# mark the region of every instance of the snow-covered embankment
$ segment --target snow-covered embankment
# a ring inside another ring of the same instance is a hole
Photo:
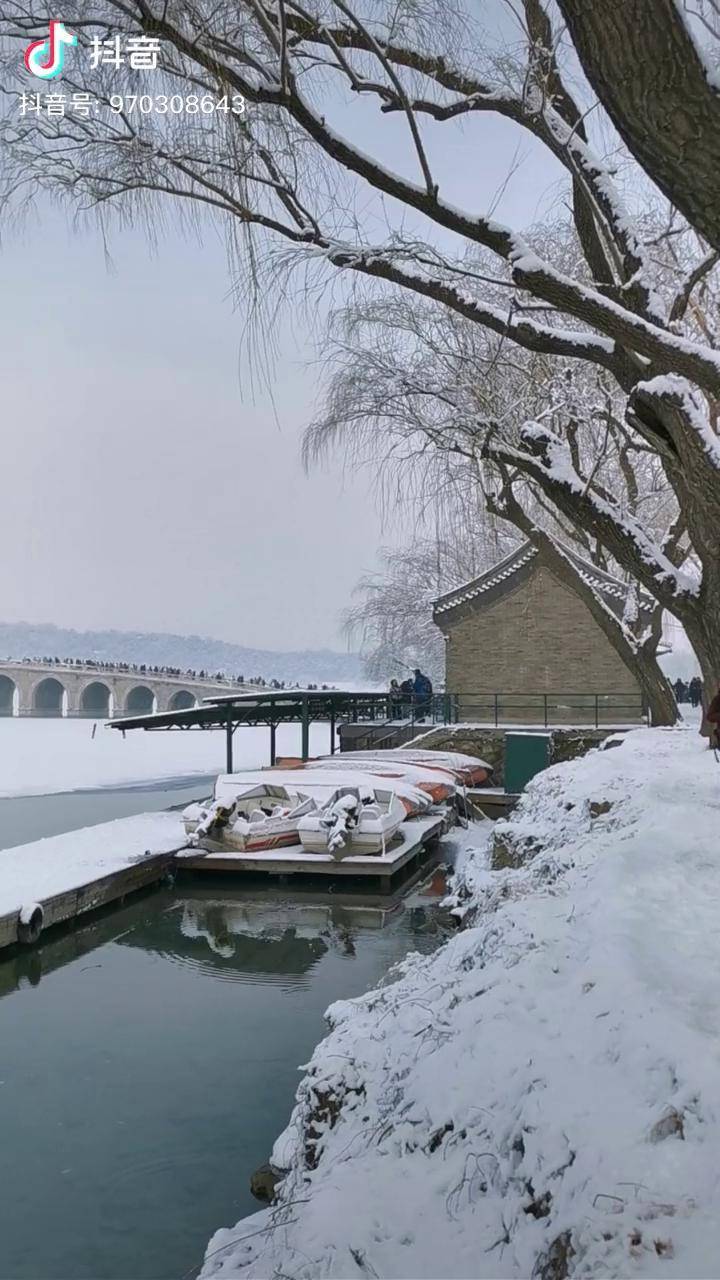
[[[621,745],[551,769],[535,780],[503,832],[511,851],[524,844],[527,860],[520,868],[491,872],[483,827],[459,874],[466,928],[432,957],[410,956],[382,989],[330,1007],[330,1033],[317,1049],[300,1087],[290,1126],[275,1147],[274,1161],[289,1168],[274,1207],[214,1236],[208,1249],[203,1276],[406,1277],[718,1276],[720,1242],[720,768],[697,734],[688,730],[637,730]]]

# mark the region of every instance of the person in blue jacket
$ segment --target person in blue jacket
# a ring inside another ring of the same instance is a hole
[[[417,717],[421,718],[429,714],[431,710],[431,702],[433,690],[432,681],[422,672],[419,667],[414,670],[413,690]]]

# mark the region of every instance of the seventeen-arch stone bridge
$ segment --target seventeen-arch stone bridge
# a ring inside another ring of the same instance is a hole
[[[21,661],[0,661],[0,716],[69,717],[107,718],[116,715],[137,715],[195,707],[204,698],[251,690],[256,687],[235,681],[185,674],[176,675],[148,670],[126,670],[109,665],[84,665],[25,660]]]

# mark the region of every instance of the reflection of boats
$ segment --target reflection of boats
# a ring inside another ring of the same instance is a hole
[[[280,848],[298,843],[298,820],[317,806],[315,800],[300,792],[293,794],[282,785],[264,784],[240,786],[232,796],[224,795],[209,802],[189,805],[182,813],[186,833],[190,836],[189,845],[214,852],[230,851],[251,852]]]
[[[286,987],[302,983],[320,960],[329,954],[346,956],[353,953],[359,937],[367,931],[376,932],[396,923],[402,911],[399,901],[384,899],[376,905],[365,903],[356,906],[348,895],[341,901],[290,894],[279,900],[265,893],[243,893],[242,897],[224,897],[213,891],[199,889],[181,893],[159,911],[151,898],[142,911],[135,907],[135,924],[125,928],[116,939],[122,945],[145,950],[193,967],[202,974],[219,976],[227,980],[272,980],[275,975]],[[419,940],[428,933],[428,912],[413,912],[405,915],[405,927]]]
[[[296,937],[310,939],[322,936],[337,928],[348,929],[377,930],[385,928],[397,914],[401,905],[398,899],[380,898],[377,903],[357,902],[347,895],[338,902],[334,893],[328,900],[308,897],[306,892],[292,896],[286,893],[280,900],[263,892],[246,891],[239,899],[219,897],[216,890],[183,891],[179,905],[182,910],[180,931],[187,938],[204,935],[208,911],[212,911],[214,921],[221,915],[225,934],[234,938],[280,939],[292,928]]]
[[[393,791],[375,787],[369,792],[353,786],[340,787],[323,809],[311,812],[300,818],[298,832],[304,850],[316,853],[330,853],[337,859],[348,856],[384,853],[406,817],[405,808]]]
[[[329,950],[329,939],[322,936],[319,928],[299,931],[289,916],[284,925],[266,932],[261,929],[235,929],[231,907],[220,899],[184,895],[165,910],[148,917],[146,927],[130,930],[119,939],[120,944],[140,948],[189,965],[201,973],[220,975],[229,979],[276,975],[290,981],[302,979]]]
[[[81,918],[72,932],[48,934],[39,949],[13,949],[0,961],[0,999],[20,988],[39,985],[43,977],[72,964],[85,965],[87,956],[111,943],[148,952],[195,967],[199,972],[244,980],[276,975],[289,985],[301,981],[328,952],[349,955],[360,933],[385,929],[402,910],[398,898],[378,897],[375,902],[356,902],[351,895],[337,894],[324,898],[286,892],[278,899],[275,891],[244,889],[241,897],[235,888],[224,898],[215,891],[196,887],[177,891],[164,890],[127,901],[126,905],[93,917]],[[429,913],[412,911],[406,915],[407,928],[420,939],[428,930]]]
[[[316,768],[312,770],[291,767],[286,770],[277,768],[233,774],[223,774],[218,777],[214,791],[214,799],[228,801],[243,787],[266,784],[271,780],[273,784],[283,786],[290,791],[299,791],[315,800],[319,807],[325,806],[344,781],[338,774],[337,770]],[[404,805],[408,818],[427,812],[431,804],[429,795],[403,777],[392,778],[392,789]],[[345,779],[348,785],[363,787],[369,791],[378,786],[378,775],[356,768],[352,777]]]

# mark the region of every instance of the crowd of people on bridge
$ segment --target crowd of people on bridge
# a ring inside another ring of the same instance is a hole
[[[328,685],[289,683],[275,679],[268,680],[260,675],[247,679],[242,673],[232,677],[221,671],[212,672],[205,669],[182,668],[174,666],[102,661],[97,659],[50,656],[37,656],[32,658],[26,657],[21,660],[25,664],[35,663],[50,666],[108,673],[129,674],[159,678],[166,677],[179,678],[194,682],[207,681],[213,683],[241,685],[247,684],[276,690],[305,688],[309,690],[328,689]],[[8,657],[7,661],[11,662],[15,660]]]
[[[203,669],[183,669],[175,666],[103,661],[98,659],[49,656],[37,656],[22,658],[22,663],[32,663],[110,673],[148,675],[160,677],[165,676],[195,680],[205,680],[226,683],[245,683],[245,676],[229,677],[222,671],[214,672]]]

